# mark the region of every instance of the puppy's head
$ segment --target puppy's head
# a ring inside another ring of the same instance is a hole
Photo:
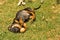
[[[19,33],[20,31],[20,27],[19,29],[20,25],[18,24],[14,24],[10,26],[9,25],[8,30],[15,33]]]

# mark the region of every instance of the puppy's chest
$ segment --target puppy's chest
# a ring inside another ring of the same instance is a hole
[[[23,11],[21,12],[20,12],[19,16],[20,14],[19,18],[20,16],[23,20],[24,21],[28,19],[29,19],[30,15],[27,11]]]

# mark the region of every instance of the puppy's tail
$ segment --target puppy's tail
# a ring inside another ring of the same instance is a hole
[[[38,7],[33,9],[35,10],[39,9],[41,6],[41,5]]]
[[[35,10],[39,9],[44,2],[44,0],[41,0],[41,5],[40,3],[39,7],[33,9]]]

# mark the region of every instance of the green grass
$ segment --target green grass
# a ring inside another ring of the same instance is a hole
[[[18,0],[6,0],[6,2],[4,4],[0,5],[0,40],[60,40],[60,6],[56,5],[56,8],[52,8],[53,4],[57,3],[56,2],[56,0],[44,0],[44,3],[43,3],[41,8],[35,11],[36,15],[36,21],[35,22],[31,24],[28,22],[27,24],[28,28],[26,32],[24,33],[13,33],[9,31],[8,32],[8,27],[12,22],[15,16],[17,11],[27,7],[32,7],[30,8],[38,7],[40,4],[40,0],[36,0],[36,2],[31,3],[26,0],[26,3],[28,3],[24,6],[17,6]],[[57,13],[56,11],[57,9]]]

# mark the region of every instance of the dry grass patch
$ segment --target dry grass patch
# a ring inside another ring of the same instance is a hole
[[[0,5],[4,5],[2,4],[6,3],[6,0],[0,0]]]

